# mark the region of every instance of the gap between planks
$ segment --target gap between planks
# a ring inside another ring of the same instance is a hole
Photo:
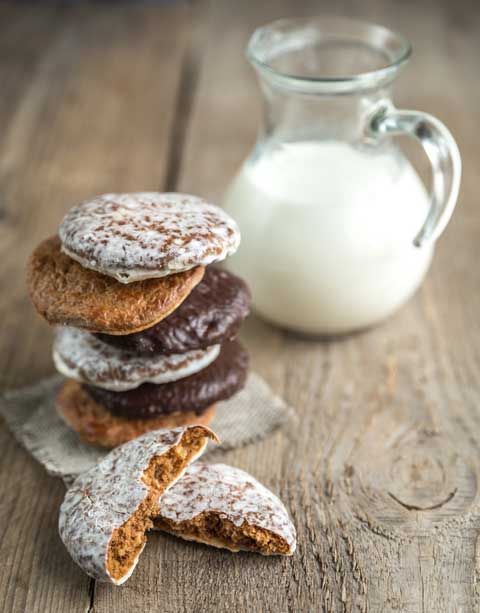
[[[198,78],[201,61],[201,49],[202,49],[200,20],[198,15],[199,7],[198,2],[196,6],[189,5],[189,22],[187,26],[188,36],[186,48],[180,68],[180,80],[176,99],[175,110],[170,137],[170,148],[168,154],[164,183],[159,187],[160,191],[173,192],[177,190],[186,139],[198,83]]]

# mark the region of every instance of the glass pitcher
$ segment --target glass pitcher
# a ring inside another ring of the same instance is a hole
[[[340,334],[368,327],[388,317],[414,293],[425,276],[433,254],[433,246],[451,217],[458,194],[461,170],[460,153],[450,133],[440,121],[425,113],[395,109],[391,100],[394,81],[411,54],[410,44],[401,36],[382,27],[342,18],[280,20],[255,31],[247,47],[247,55],[257,73],[264,98],[264,122],[255,147],[230,185],[223,206],[239,222],[243,241],[237,254],[228,260],[228,267],[250,282],[255,310],[272,323],[309,334]],[[417,174],[392,137],[401,134],[411,135],[422,144],[433,168],[432,192],[429,196]]]

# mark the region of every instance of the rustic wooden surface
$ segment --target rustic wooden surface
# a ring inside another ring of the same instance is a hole
[[[257,370],[297,409],[298,423],[259,444],[225,454],[225,460],[251,472],[282,496],[298,527],[298,554],[286,560],[227,554],[154,533],[133,577],[122,589],[93,583],[71,562],[56,533],[56,515],[63,491],[62,483],[47,476],[1,425],[0,522],[0,601],[7,612],[134,611],[472,611],[480,611],[480,502],[477,484],[480,474],[480,288],[478,191],[480,98],[480,10],[474,2],[344,1],[322,3],[321,11],[367,18],[403,31],[415,45],[414,60],[401,78],[397,103],[433,112],[452,128],[464,157],[464,177],[458,212],[438,246],[433,268],[420,292],[396,317],[372,332],[328,344],[303,340],[277,330],[252,317],[242,333]],[[259,115],[259,102],[255,80],[242,54],[249,32],[257,25],[281,16],[316,14],[317,2],[206,0],[191,7],[171,3],[89,4],[2,3],[0,7],[0,316],[0,370],[4,388],[32,381],[53,370],[49,354],[50,332],[29,306],[22,281],[27,254],[40,239],[53,232],[67,206],[88,195],[110,190],[181,189],[219,199],[229,179],[253,143]]]

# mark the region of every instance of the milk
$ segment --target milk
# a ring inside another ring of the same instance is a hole
[[[242,234],[242,243],[238,252],[226,262],[229,269],[246,279],[252,290],[254,308],[265,318],[284,327],[307,333],[334,334],[365,328],[387,317],[414,293],[427,271],[432,255],[432,248],[416,248],[412,242],[425,220],[429,207],[429,199],[422,183],[412,166],[397,150],[377,148],[356,148],[342,141],[284,143],[247,161],[233,182],[225,198],[224,207],[238,221]]]

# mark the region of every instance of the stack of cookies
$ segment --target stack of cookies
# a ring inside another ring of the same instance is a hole
[[[216,403],[232,396],[244,386],[248,368],[248,356],[236,339],[241,322],[249,313],[250,294],[244,282],[230,273],[207,266],[222,260],[238,248],[240,237],[237,225],[223,210],[194,196],[171,193],[136,193],[132,194],[106,194],[76,206],[64,217],[57,236],[47,239],[38,246],[29,260],[27,278],[30,296],[38,312],[51,324],[56,326],[53,354],[56,367],[67,379],[57,397],[57,409],[67,424],[89,443],[112,448],[151,430],[196,424],[208,424],[214,416]]]

